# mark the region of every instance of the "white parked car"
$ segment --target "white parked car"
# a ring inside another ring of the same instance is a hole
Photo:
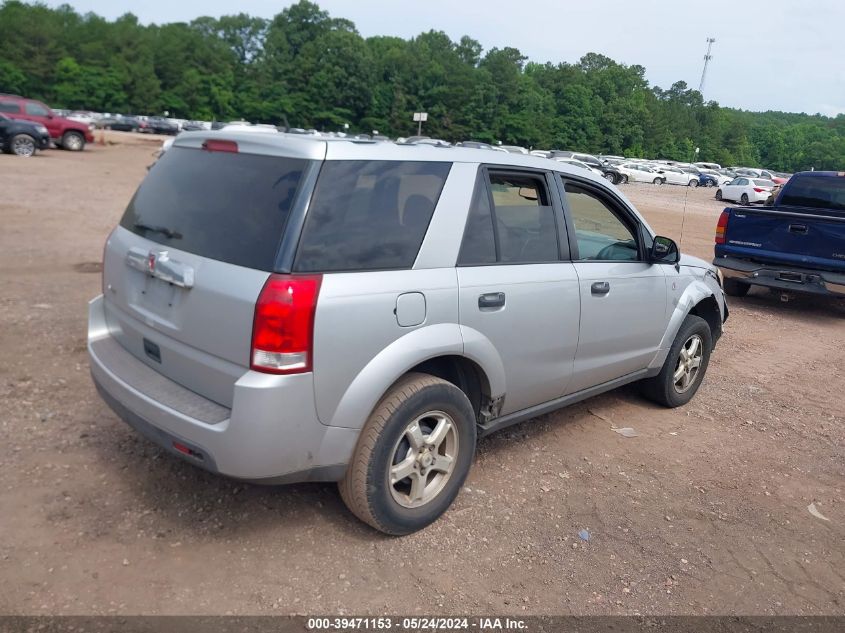
[[[592,167],[582,161],[572,158],[557,158],[556,161],[568,164],[587,170],[600,177],[604,177],[604,173],[600,170]]]
[[[697,162],[693,165],[703,170],[712,170],[717,171],[723,168],[720,165],[716,163],[701,162]]]
[[[659,168],[658,171],[664,179],[664,182],[671,184],[695,187],[700,183],[697,175],[689,173],[678,167],[666,165]]]
[[[739,176],[727,184],[717,189],[715,196],[716,200],[726,200],[749,204],[757,202],[765,202],[769,197],[775,186],[773,181],[764,179]]]
[[[623,174],[624,182],[646,182],[656,184],[664,184],[663,176],[652,166],[640,163],[626,163],[616,167]]]

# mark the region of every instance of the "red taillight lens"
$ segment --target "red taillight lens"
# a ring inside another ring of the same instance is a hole
[[[251,368],[257,371],[276,374],[304,373],[312,370],[312,351],[314,319],[322,276],[270,275],[260,294],[255,309],[251,355]]]
[[[754,187],[753,190],[758,193],[761,193],[768,190],[758,187]]]
[[[202,148],[207,151],[238,153],[239,149],[236,142],[227,140],[207,140],[202,143]]]
[[[715,240],[715,244],[725,244],[726,240],[725,236],[729,218],[729,213],[727,210],[723,210],[718,220],[716,229]]]

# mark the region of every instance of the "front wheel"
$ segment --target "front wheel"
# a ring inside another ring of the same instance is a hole
[[[654,377],[643,381],[642,386],[644,395],[658,403],[671,408],[681,406],[689,402],[697,391],[706,373],[712,348],[712,335],[708,323],[703,319],[694,315],[688,315],[680,328],[660,373]]]
[[[356,516],[376,529],[391,535],[404,535],[424,528],[442,515],[457,496],[469,470],[475,450],[476,426],[473,409],[466,395],[453,384],[428,374],[412,373],[399,380],[379,403],[362,430],[351,462],[339,487],[344,502]]]
[[[715,199],[719,201],[722,201],[723,199],[723,194],[721,189],[718,189],[715,194]]]
[[[20,156],[26,157],[30,157],[34,155],[36,151],[36,143],[34,138],[27,134],[16,134],[9,142],[10,153]]]
[[[699,186],[699,181],[697,180],[690,180],[688,184],[689,184],[689,186],[694,188]]]
[[[81,133],[75,132],[68,132],[63,135],[61,144],[64,149],[71,151],[83,151],[85,144],[85,140]]]
[[[607,172],[603,174],[603,177],[611,183],[616,185],[616,178],[612,172]]]
[[[747,194],[743,193],[741,196],[740,201],[742,205],[748,205],[749,203],[749,198]]]
[[[624,174],[620,176],[618,185],[619,184],[627,184],[629,181],[629,177],[626,175]]]

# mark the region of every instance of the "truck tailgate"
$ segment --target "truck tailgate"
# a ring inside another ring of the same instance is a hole
[[[727,256],[748,259],[763,263],[790,264],[801,267],[816,268],[840,272],[845,271],[845,214],[828,214],[815,209],[810,212],[782,207],[778,209],[741,207],[728,209],[729,217],[725,233],[725,243],[716,245],[716,257]]]

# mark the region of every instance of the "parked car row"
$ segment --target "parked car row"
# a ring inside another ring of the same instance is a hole
[[[84,149],[86,142],[93,142],[93,124],[88,124],[61,116],[54,112],[47,106],[40,101],[29,99],[16,95],[0,93],[0,113],[8,119],[19,121],[28,121],[44,128],[47,132],[51,141],[58,147],[72,151],[80,151]],[[26,153],[30,149],[22,149],[25,155],[32,155],[36,149],[44,149],[36,144],[31,153]],[[40,137],[36,135],[32,138],[36,140]],[[26,139],[18,139],[20,143]]]

